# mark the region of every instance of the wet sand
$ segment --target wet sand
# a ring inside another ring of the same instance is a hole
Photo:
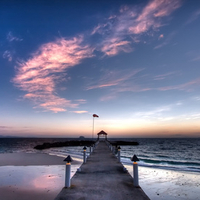
[[[155,200],[199,200],[200,190],[200,173],[196,172],[192,172],[168,170],[151,168],[145,167],[139,167],[139,183],[142,188],[143,188],[144,192],[148,195],[150,199]],[[133,171],[132,166],[129,165],[125,165],[131,175],[132,175]]]
[[[52,156],[45,154],[23,153],[11,153],[7,154],[0,154],[0,199],[5,200],[52,200],[56,197],[60,190],[64,185],[65,163],[63,161],[64,157]],[[75,159],[72,165],[72,177],[76,170],[81,164],[81,162]]]
[[[59,157],[57,156],[40,153],[6,153],[4,154],[0,154],[0,166],[6,166],[11,165],[18,166],[37,165],[64,165],[64,161],[63,163],[64,157]],[[78,163],[75,159],[73,163],[73,164],[77,164]]]

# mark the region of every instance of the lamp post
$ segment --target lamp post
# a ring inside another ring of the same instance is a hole
[[[139,161],[139,160],[135,154],[131,159],[132,162],[133,160],[133,180],[134,186],[139,187],[139,183],[138,172],[138,165],[137,161]]]
[[[86,149],[88,148],[84,147],[83,150],[83,163],[86,163]]]
[[[65,176],[65,187],[70,187],[71,185],[71,178],[70,180],[71,176],[71,163],[73,160],[69,154],[64,160],[66,163],[66,168],[65,173],[66,171]]]

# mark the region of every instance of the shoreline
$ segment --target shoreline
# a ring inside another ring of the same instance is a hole
[[[20,152],[18,153],[6,153],[0,154],[0,166],[23,166],[42,165],[63,165],[66,163],[63,161],[65,157],[43,153],[24,153]],[[78,159],[74,158],[72,164],[79,164],[80,162]],[[66,156],[67,158],[67,155]]]
[[[3,199],[10,200],[14,199],[19,200],[35,200],[33,199],[53,200],[64,186],[65,166],[64,157],[60,157],[57,155],[51,155],[43,153],[5,153],[0,155],[0,195]],[[153,168],[154,167],[139,166],[139,184],[147,195],[152,199],[157,200],[185,200],[187,199],[198,200],[199,196],[200,182],[199,184],[200,177],[200,173],[196,172],[181,171]],[[71,177],[73,176],[82,163],[80,158],[73,157]],[[132,165],[127,164],[123,164],[131,175],[132,177],[133,169]]]

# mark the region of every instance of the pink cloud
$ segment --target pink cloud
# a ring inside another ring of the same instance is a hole
[[[154,1],[150,1],[143,9],[142,12],[138,15],[136,19],[133,20],[133,24],[132,25],[129,29],[130,32],[136,34],[140,34],[147,31],[151,28],[155,29],[161,26],[160,18],[163,17],[170,15],[172,12],[181,6],[181,1],[179,0],[152,0]]]
[[[164,36],[163,33],[162,35],[161,33],[158,39],[159,39],[159,40],[165,37]]]
[[[117,54],[122,51],[129,52],[133,50],[131,47],[131,43],[135,41],[129,39],[136,35],[140,35],[148,31],[153,30],[158,30],[159,27],[163,26],[161,19],[171,14],[175,10],[181,6],[181,0],[151,0],[144,8],[138,7],[122,6],[120,9],[118,14],[108,18],[106,23],[100,24],[92,30],[92,35],[97,33],[103,35],[104,39],[100,45],[101,46],[100,50],[109,56],[113,56]],[[160,35],[160,38],[164,36]],[[141,41],[138,39],[137,37],[137,41]]]
[[[73,111],[74,113],[79,114],[88,113],[88,111],[80,110],[82,111]]]
[[[16,76],[12,79],[15,85],[16,86],[27,93],[24,96],[24,98],[29,99],[33,101],[37,108],[39,107],[49,111],[58,112],[66,111],[66,107],[74,108],[78,106],[78,103],[73,103],[69,100],[59,97],[56,93],[56,87],[57,83],[65,80],[66,74],[67,69],[76,65],[80,63],[84,58],[88,58],[93,56],[93,49],[87,45],[83,45],[83,37],[75,37],[70,40],[66,40],[65,38],[59,38],[54,42],[50,42],[43,45],[33,54],[31,58],[26,61],[21,61],[18,63]]]
[[[103,51],[101,52],[105,52],[105,54],[109,56],[113,56],[117,54],[121,51],[127,52],[131,52],[132,50],[132,49],[129,44],[131,43],[128,41],[118,41],[117,42],[118,38],[114,38],[111,40],[104,41],[104,44],[101,50]]]

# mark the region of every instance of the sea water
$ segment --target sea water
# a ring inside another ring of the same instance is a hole
[[[122,138],[126,141],[137,141],[140,145],[132,146],[121,146],[121,161],[125,164],[131,164],[131,158],[134,154],[141,160],[137,163],[141,166],[149,167],[154,168],[169,169],[181,171],[185,171],[196,172],[200,173],[200,138],[147,138],[149,139],[141,138]],[[0,153],[13,153],[17,152],[40,153],[47,153],[53,155],[63,156],[64,157],[68,155],[74,156],[78,158],[82,158],[82,152],[83,147],[65,147],[53,148],[42,150],[37,150],[33,147],[44,142],[60,142],[65,141],[68,139],[60,138],[0,138]],[[112,140],[121,140],[123,139],[109,139]],[[89,147],[86,152],[89,154]]]

